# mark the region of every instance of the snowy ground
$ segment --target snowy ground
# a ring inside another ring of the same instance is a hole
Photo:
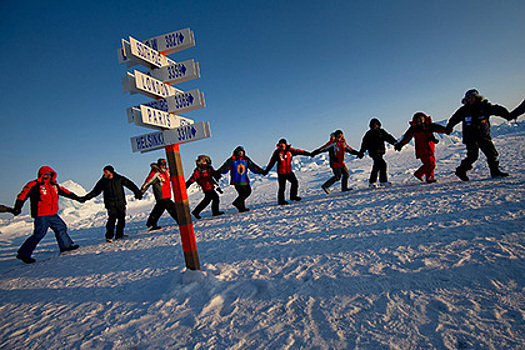
[[[525,237],[524,233],[525,131],[521,126],[505,124],[493,129],[503,168],[513,175],[505,180],[490,179],[484,156],[476,163],[469,183],[461,183],[452,173],[466,152],[457,137],[444,137],[437,147],[437,184],[420,184],[412,175],[419,164],[410,145],[398,153],[390,149],[386,157],[393,188],[370,190],[365,188],[372,160],[347,158],[354,190],[344,195],[335,184],[329,197],[319,187],[331,175],[325,159],[297,157],[295,167],[304,201],[288,206],[276,206],[276,177],[252,176],[254,193],[248,202],[251,212],[209,219],[209,208],[195,226],[203,274],[186,271],[177,228],[169,217],[162,217],[163,230],[152,234],[144,231],[144,222],[153,203],[151,194],[141,201],[129,200],[127,233],[131,237],[113,244],[103,243],[105,214],[100,197],[83,205],[64,201],[61,215],[69,225],[71,235],[82,249],[59,257],[51,231],[34,252],[37,263],[27,266],[15,259],[16,251],[32,230],[32,220],[25,216],[0,221],[0,349],[404,349],[525,349]],[[232,215],[233,190],[223,178],[225,194],[221,198],[221,208]],[[190,198],[193,207],[203,197],[194,186]],[[83,190],[69,181],[62,185],[82,194]]]

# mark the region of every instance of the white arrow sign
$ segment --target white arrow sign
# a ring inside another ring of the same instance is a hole
[[[153,49],[158,51],[163,54],[168,55],[173,53],[179,51],[195,46],[195,40],[193,31],[191,31],[189,27],[181,30],[172,32],[162,35],[154,37],[143,42]]]
[[[142,152],[142,153],[161,149],[167,145],[187,143],[211,137],[211,132],[209,122],[199,122],[199,123],[188,125],[165,131],[148,134],[134,137],[130,139],[133,152]]]
[[[149,75],[168,84],[175,84],[183,82],[194,79],[200,78],[200,72],[199,65],[193,59],[186,61],[177,63],[160,68],[154,69],[148,72]]]
[[[143,105],[137,107],[127,108],[128,116],[128,122],[136,124],[134,125],[147,127],[155,129],[171,129],[186,125],[193,124],[193,120],[183,117],[167,113],[160,110]]]

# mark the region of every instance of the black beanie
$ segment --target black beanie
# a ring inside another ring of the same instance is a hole
[[[114,174],[114,170],[113,166],[109,165],[105,166],[103,169],[105,172],[106,170]]]

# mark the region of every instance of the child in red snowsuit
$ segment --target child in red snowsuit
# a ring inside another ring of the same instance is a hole
[[[435,145],[438,141],[433,134],[434,132],[441,133],[445,133],[445,127],[431,122],[431,117],[421,112],[414,114],[414,115],[409,128],[405,133],[402,139],[394,148],[398,151],[414,137],[415,141],[415,150],[416,158],[421,160],[423,164],[414,174],[415,177],[421,181],[424,181],[423,176],[425,176],[428,184],[436,181],[434,177],[434,171],[436,166],[435,155]]]
[[[196,219],[201,219],[200,212],[208,206],[211,201],[212,205],[212,215],[217,216],[225,213],[219,210],[219,196],[215,190],[216,183],[214,179],[215,171],[211,164],[211,159],[205,155],[199,155],[196,161],[197,167],[186,183],[187,189],[193,182],[197,182],[200,186],[204,193],[204,198],[195,208],[192,212]],[[218,191],[222,193],[219,187]]]

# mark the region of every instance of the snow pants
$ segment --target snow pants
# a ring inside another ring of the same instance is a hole
[[[332,168],[334,175],[334,176],[327,181],[322,185],[323,187],[328,188],[338,181],[342,178],[342,191],[344,191],[348,190],[348,183],[349,175],[350,175],[348,170],[344,164],[342,168]]]
[[[467,157],[460,163],[459,169],[466,172],[471,170],[473,163],[478,160],[479,156],[479,149],[485,154],[489,168],[492,173],[499,170],[498,153],[491,139],[481,139],[476,141],[472,141],[466,144],[467,152]]]
[[[18,250],[18,254],[23,257],[30,257],[38,244],[45,236],[49,228],[50,228],[54,231],[57,242],[61,251],[73,245],[73,241],[67,233],[67,227],[64,221],[56,214],[55,215],[41,216],[36,217],[34,221],[34,232],[24,243]]]
[[[430,181],[435,180],[434,175],[434,171],[436,167],[436,164],[435,155],[431,154],[433,155],[425,155],[420,157],[420,159],[423,164],[414,174],[416,177],[421,178],[426,175],[426,182]]]
[[[245,200],[250,196],[252,191],[250,186],[251,185],[248,184],[244,185],[235,185],[235,188],[238,193],[238,197],[236,198],[232,204],[233,205],[241,212],[246,211],[247,209],[245,205]]]
[[[148,227],[152,227],[157,226],[158,221],[164,212],[164,211],[168,211],[171,217],[176,221],[179,226],[180,224],[177,215],[176,210],[176,206],[174,202],[169,198],[165,198],[156,201],[156,203],[149,216],[146,225]]]
[[[388,182],[387,173],[387,165],[384,159],[383,160],[383,155],[375,155],[372,157],[373,161],[373,165],[370,176],[369,182],[374,184],[377,180],[378,175],[379,173],[379,182],[384,183]]]
[[[197,215],[198,214],[208,206],[211,201],[212,204],[212,214],[215,215],[219,212],[219,203],[220,201],[219,196],[215,190],[211,188],[211,190],[204,192],[204,199],[195,207],[194,211]]]
[[[278,202],[281,203],[285,202],[285,194],[286,182],[289,181],[291,185],[290,194],[290,199],[295,200],[298,195],[298,181],[294,173],[293,172],[286,174],[278,174],[278,182],[279,186],[278,191]]]
[[[112,239],[114,235],[118,239],[123,237],[124,233],[125,222],[126,208],[125,206],[119,206],[117,207],[107,208],[108,214],[108,220],[106,224],[106,233],[105,235],[106,239]],[[116,233],[115,230],[115,224],[116,226]]]

